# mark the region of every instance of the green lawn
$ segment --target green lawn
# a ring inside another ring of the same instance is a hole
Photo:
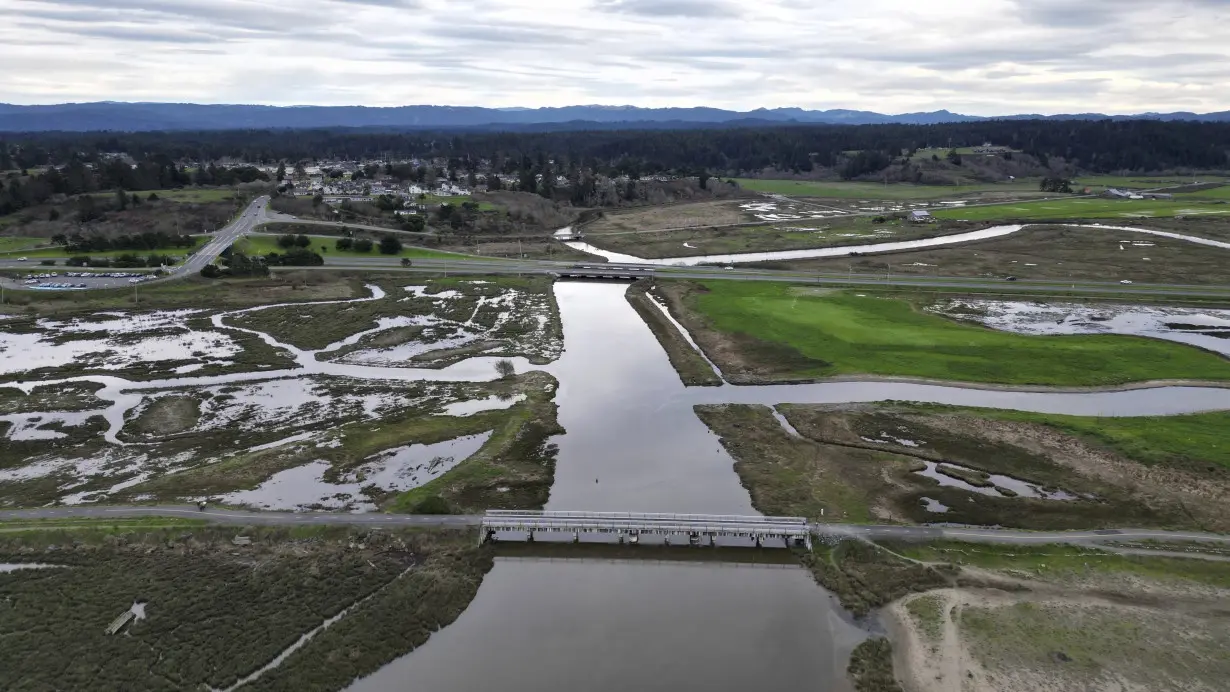
[[[0,254],[14,252],[18,252],[50,242],[45,238],[23,237],[0,237]]]
[[[1196,192],[1176,194],[1176,199],[1180,200],[1193,199],[1209,199],[1230,201],[1230,185],[1224,185],[1220,187]]]
[[[311,241],[310,249],[325,256],[356,257],[379,257],[378,242],[369,253],[337,250],[335,246],[338,236],[308,236]],[[245,244],[247,255],[265,255],[271,252],[282,253],[286,250],[278,245],[276,235],[259,235],[253,234],[245,237],[241,242]],[[402,252],[396,256],[401,257],[433,259],[464,258],[466,255],[410,246],[405,246]]]
[[[735,179],[740,186],[747,190],[792,196],[831,198],[836,199],[873,200],[881,199],[896,200],[945,198],[976,192],[1038,192],[1037,180],[1020,180],[1010,183],[989,183],[977,185],[931,186],[898,183],[887,185],[863,182],[774,180],[758,179]]]
[[[997,331],[921,312],[906,300],[841,292],[810,294],[800,287],[782,283],[703,281],[708,291],[693,293],[694,307],[716,331],[748,335],[759,341],[736,341],[742,349],[762,349],[761,359],[777,360],[792,378],[802,379],[848,374],[908,376],[954,381],[1016,384],[1087,386],[1111,385],[1157,379],[1230,380],[1230,360],[1189,346],[1128,336],[1030,336]]]
[[[1215,216],[1230,215],[1230,205],[1206,203],[1196,199],[1169,201],[1090,198],[1072,198],[1029,202],[1014,202],[997,205],[940,210],[932,212],[936,218],[970,220],[1018,220],[1045,219],[1052,220],[1075,219],[1100,219],[1125,220],[1181,216]]]
[[[959,409],[982,417],[1042,424],[1110,448],[1129,458],[1147,465],[1186,465],[1192,463],[1213,463],[1230,470],[1230,412],[1221,412],[1159,417],[1097,418],[983,409]]]

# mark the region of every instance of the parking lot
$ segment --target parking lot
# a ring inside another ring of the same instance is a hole
[[[102,272],[67,271],[63,272],[48,271],[14,276],[0,277],[0,285],[10,288],[41,290],[77,290],[122,287],[144,283],[158,278],[155,274],[143,272],[130,272],[124,271]]]

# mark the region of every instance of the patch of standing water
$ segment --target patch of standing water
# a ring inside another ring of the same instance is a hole
[[[802,439],[802,435],[798,431],[778,409],[777,407],[772,407],[771,410],[774,417],[785,431],[791,436],[793,437]]]
[[[296,510],[322,508],[355,511],[376,511],[364,490],[373,489],[378,492],[398,492],[415,488],[440,476],[479,450],[492,433],[488,432],[429,445],[410,445],[386,451],[368,458],[358,467],[339,473],[337,482],[325,481],[325,474],[333,467],[328,461],[320,460],[276,473],[255,489],[234,492],[222,496],[222,501],[228,504],[244,505],[273,510]]]
[[[1169,324],[1182,323],[1209,331],[1230,328],[1230,310],[1220,310],[1132,305],[1092,305],[1073,303],[1036,303],[1009,301],[962,299],[931,308],[936,313],[951,317],[974,321],[999,330],[1033,335],[1096,334],[1117,334],[1149,337],[1188,344],[1230,356],[1230,341],[1207,333],[1171,328]]]
[[[917,441],[907,439],[894,437],[887,432],[881,432],[880,438],[873,438],[861,437],[862,441],[879,444],[895,444],[907,447],[917,447],[922,446]]]
[[[89,418],[101,415],[100,411],[85,411],[81,412],[67,412],[12,414],[0,416],[0,421],[11,424],[4,438],[13,441],[27,441],[60,439],[68,436],[64,433],[53,429],[46,429],[46,426],[57,424],[67,427],[76,427],[85,425]]]
[[[990,474],[986,480],[994,485],[985,487],[972,484],[964,480],[939,472],[943,468],[970,474],[977,474],[976,470],[954,464],[925,461],[926,469],[914,473],[921,476],[935,480],[940,486],[953,487],[983,495],[995,497],[1010,497],[997,489],[1002,488],[1015,492],[1019,497],[1064,501],[1076,500],[1080,498],[1062,490],[1048,491],[1037,485],[1006,476]]]
[[[948,512],[950,508],[936,500],[931,498],[923,497],[922,499],[925,504],[925,511],[933,513],[944,513]]]
[[[520,394],[515,396],[492,396],[484,399],[455,402],[444,406],[438,415],[461,417],[472,415],[476,413],[495,410],[505,410],[525,400],[527,395]]]
[[[22,570],[27,570],[42,569],[58,567],[57,565],[38,563],[0,563],[0,574],[10,573]]]

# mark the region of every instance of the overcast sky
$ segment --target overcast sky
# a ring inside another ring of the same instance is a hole
[[[102,100],[261,104],[555,106],[582,104],[665,106],[852,108],[892,113],[944,109],[973,114],[1230,110],[1230,0],[278,0],[0,0],[0,102],[28,104]]]

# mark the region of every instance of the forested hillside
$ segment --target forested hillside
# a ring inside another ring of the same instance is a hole
[[[39,133],[8,135],[0,141],[0,170],[95,161],[104,153],[125,153],[140,161],[216,161],[232,159],[255,163],[327,159],[370,160],[440,157],[459,162],[460,169],[477,160],[491,161],[497,171],[511,173],[555,159],[555,168],[583,168],[611,174],[697,173],[704,170],[717,175],[754,174],[765,169],[802,174],[818,168],[841,170],[860,152],[857,174],[879,171],[908,153],[927,148],[952,149],[990,143],[1024,152],[1045,165],[1056,157],[1072,168],[1101,173],[1230,168],[1230,123],[1131,121],[1020,121],[1008,120],[928,125],[797,126],[659,131],[580,131],[529,133],[396,132],[365,129],[118,133]]]

